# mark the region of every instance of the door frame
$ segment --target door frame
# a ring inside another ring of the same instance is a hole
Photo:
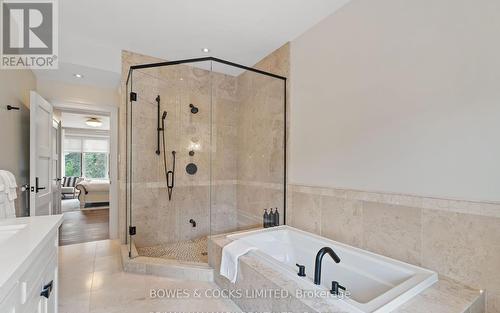
[[[52,146],[52,152],[55,146],[55,156],[53,153],[53,160],[52,164],[54,165],[56,159],[57,161],[57,165],[55,169],[55,177],[51,177],[53,184],[56,188],[56,190],[52,190],[53,194],[57,192],[57,203],[52,204],[52,214],[61,214],[61,200],[62,202],[61,193],[61,180],[62,168],[61,164],[62,160],[61,152],[62,144],[62,134],[61,121],[56,121],[53,117],[53,122],[52,135],[55,135],[55,143],[53,139]],[[54,173],[54,167],[51,172]],[[53,198],[55,202],[56,197],[53,197]]]
[[[53,143],[52,141],[53,105],[38,93],[34,90],[30,90],[30,121],[29,125],[30,131],[30,190],[29,192],[30,196],[29,205],[30,211],[29,213],[31,217],[37,216],[38,205],[37,196],[38,192],[37,188],[38,176],[37,170],[40,151],[39,142],[40,138],[37,133],[37,114],[39,114],[39,110],[44,110],[49,113],[50,117],[47,122],[48,138],[48,150],[44,153],[48,159],[48,177],[47,185],[42,189],[46,190],[45,196],[49,197],[47,215],[52,215],[52,196],[52,179],[51,181],[53,161],[52,160],[53,154],[52,147]]]
[[[113,105],[101,105],[87,104],[72,102],[59,102],[55,101],[52,108],[65,112],[83,114],[90,114],[105,115],[110,117],[110,150],[109,173],[110,186],[109,217],[109,233],[110,239],[118,239],[119,211],[118,204],[118,123],[118,107]]]

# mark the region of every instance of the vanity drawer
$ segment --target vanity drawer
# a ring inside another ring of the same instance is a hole
[[[57,259],[55,255],[49,262],[45,262],[44,265],[46,265],[38,279],[34,283],[34,288],[28,293],[24,303],[20,305],[19,313],[53,313],[57,311],[55,310],[57,283],[56,279],[57,265]],[[47,285],[52,282],[52,286],[51,291],[47,294],[48,298],[41,295],[44,286]]]
[[[49,269],[49,267],[57,267],[57,249],[54,245],[53,237],[44,246],[36,257],[34,262],[31,263],[25,273],[22,274],[18,282],[20,300],[20,304],[23,305],[27,302],[28,298],[35,294],[39,294],[41,290],[41,286],[43,278]]]
[[[54,237],[46,243],[36,257],[34,262],[28,264],[27,269],[21,276],[9,293],[0,304],[0,313],[51,313],[56,312],[55,307],[56,288],[57,254],[57,248],[54,244]],[[43,286],[47,284],[53,280],[52,294],[47,298],[40,296]]]
[[[17,301],[19,297],[18,292],[18,286],[16,285],[5,298],[0,304],[0,312],[5,313],[17,313],[19,312],[18,307],[19,309],[18,301]]]
[[[6,252],[2,259],[3,264],[9,264],[5,268],[5,273],[2,277],[0,288],[0,313],[57,313],[57,295],[58,241],[58,228],[62,221],[62,214],[53,216],[43,216],[20,218],[16,219],[16,224],[23,225],[21,230],[0,244]],[[52,288],[46,287],[52,283]]]
[[[42,302],[43,302],[41,297],[35,297],[28,299],[28,302],[24,305],[20,307],[19,313],[46,313],[43,311]]]

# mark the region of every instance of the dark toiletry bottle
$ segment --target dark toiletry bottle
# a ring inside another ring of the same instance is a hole
[[[263,217],[263,226],[264,228],[268,228],[270,223],[269,224],[270,216],[267,211],[267,209],[263,210],[265,211]]]
[[[268,210],[272,213],[269,213],[269,227],[273,227],[274,226],[274,222],[276,219],[276,215],[273,211],[273,208],[271,208]]]
[[[277,208],[275,208],[274,219],[274,224],[273,222],[274,226],[279,226],[280,222],[280,220],[279,213]]]
[[[268,227],[273,227],[274,215],[272,208],[269,209],[268,222]]]

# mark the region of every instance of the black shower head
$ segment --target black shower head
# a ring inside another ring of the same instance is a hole
[[[194,114],[198,113],[198,111],[199,111],[197,107],[192,104],[189,105],[191,109],[191,113]]]
[[[162,121],[163,119],[164,121],[167,116],[167,111],[164,111],[162,117]]]

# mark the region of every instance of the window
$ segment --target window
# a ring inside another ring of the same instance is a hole
[[[64,156],[65,158],[65,175],[66,177],[71,176],[81,177],[81,153],[77,152],[66,152]]]
[[[109,159],[109,138],[100,138],[77,136],[66,136],[64,142],[65,172],[65,176],[81,176],[86,178],[101,179],[108,179]]]

